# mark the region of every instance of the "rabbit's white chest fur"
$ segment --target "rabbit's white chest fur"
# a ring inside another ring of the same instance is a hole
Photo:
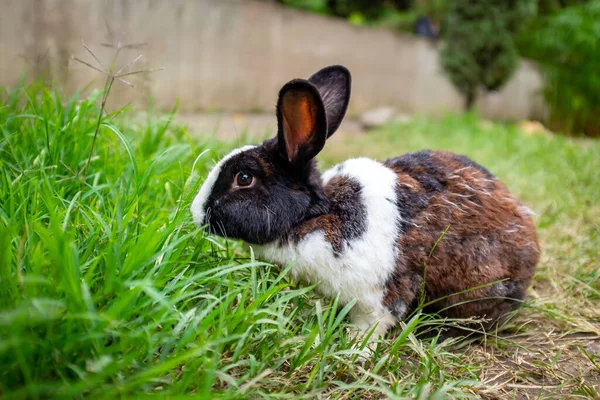
[[[352,312],[354,322],[365,328],[372,323],[379,321],[382,328],[386,329],[396,321],[383,304],[386,282],[394,272],[399,250],[397,245],[399,232],[398,227],[400,216],[396,203],[396,174],[379,162],[366,158],[349,159],[326,171],[322,176],[325,186],[335,177],[347,177],[361,186],[360,199],[364,213],[364,230],[359,236],[345,241],[340,251],[335,251],[323,230],[317,229],[307,234],[296,243],[275,243],[254,247],[258,255],[267,260],[284,265],[291,265],[293,277],[317,284],[318,291],[329,297],[334,297],[339,294],[341,302],[346,303],[356,298],[357,303]],[[375,315],[378,321],[372,321]]]

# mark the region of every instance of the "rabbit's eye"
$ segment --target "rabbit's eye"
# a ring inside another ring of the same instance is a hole
[[[247,173],[243,172],[238,172],[235,177],[235,184],[239,187],[249,187],[253,185],[255,180],[253,176]]]

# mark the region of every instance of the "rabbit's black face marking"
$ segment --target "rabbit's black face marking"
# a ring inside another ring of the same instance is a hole
[[[229,158],[220,166],[217,177],[204,206],[205,221],[210,231],[218,235],[234,239],[240,239],[253,244],[264,244],[285,236],[288,231],[302,220],[312,215],[326,212],[327,206],[321,189],[319,176],[312,162],[302,175],[294,171],[278,153],[275,142],[267,141],[263,145],[240,152]],[[252,176],[253,184],[246,187],[241,186],[236,182],[240,173]]]

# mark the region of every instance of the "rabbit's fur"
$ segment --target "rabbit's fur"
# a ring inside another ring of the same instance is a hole
[[[357,301],[349,316],[360,329],[365,330],[376,324],[376,333],[383,334],[416,307],[423,292],[429,310],[445,316],[460,318],[475,317],[488,319],[483,328],[490,328],[509,311],[518,306],[531,282],[540,254],[535,226],[529,210],[510,194],[506,187],[485,168],[464,156],[442,151],[424,151],[407,154],[381,162],[365,158],[350,159],[320,174],[314,158],[338,127],[346,111],[350,96],[350,73],[343,66],[332,66],[319,71],[307,80],[292,80],[281,89],[277,105],[278,135],[257,146],[246,146],[227,155],[211,170],[192,205],[192,213],[197,226],[207,226],[213,233],[249,242],[259,257],[281,265],[292,265],[292,274],[298,279],[316,284],[322,294],[329,297],[340,296],[341,302]]]

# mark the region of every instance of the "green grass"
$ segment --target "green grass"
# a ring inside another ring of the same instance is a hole
[[[284,270],[256,260],[239,243],[204,236],[193,227],[188,207],[208,168],[235,144],[193,135],[162,117],[134,123],[128,110],[104,117],[89,168],[85,169],[97,121],[99,92],[88,99],[62,101],[58,94],[37,85],[3,92],[0,110],[0,393],[4,398],[90,397],[113,398],[147,395],[237,398],[412,398],[425,399],[532,396],[545,392],[550,399],[566,393],[593,398],[600,376],[598,353],[600,278],[598,262],[600,206],[599,201],[600,144],[550,136],[525,136],[514,127],[485,123],[474,116],[449,116],[438,122],[422,119],[359,136],[335,136],[320,158],[324,167],[352,155],[368,155],[380,158],[426,147],[450,149],[469,155],[499,175],[537,214],[544,254],[529,303],[505,330],[481,343],[462,346],[418,341],[412,333],[416,326],[432,323],[419,313],[384,339],[370,362],[361,365],[347,335],[347,308],[314,296],[310,287],[298,286],[287,278]]]

